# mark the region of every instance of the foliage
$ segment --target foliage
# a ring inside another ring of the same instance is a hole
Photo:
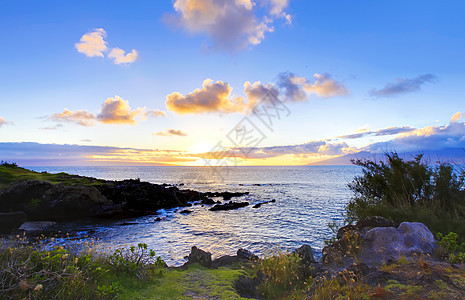
[[[278,299],[286,294],[291,293],[298,288],[301,288],[311,282],[311,270],[306,270],[311,267],[301,265],[301,258],[295,253],[290,254],[277,251],[278,252],[257,261],[254,266],[256,274],[262,277],[262,282],[258,287],[259,294],[266,299]]]
[[[418,155],[410,160],[403,159],[396,153],[387,153],[385,161],[353,160],[354,164],[362,167],[363,175],[355,177],[354,181],[349,184],[349,188],[354,192],[354,196],[349,203],[347,207],[348,214],[351,218],[362,219],[368,216],[380,215],[397,223],[405,221],[417,221],[423,223],[434,232],[445,232],[456,230],[460,236],[465,236],[465,225],[463,221],[465,214],[465,170],[447,163],[442,162],[435,166],[429,165],[424,161],[422,155]]]
[[[465,242],[459,243],[458,241],[459,235],[453,232],[448,233],[450,234],[444,235],[441,233],[437,233],[436,237],[438,241],[437,243],[441,248],[441,254],[448,262],[453,263],[465,263]]]
[[[10,163],[2,161],[0,164],[0,189],[9,187],[12,183],[20,181],[35,180],[43,181],[55,184],[61,183],[67,185],[86,185],[84,186],[100,185],[104,183],[104,180],[99,180],[94,178],[72,175],[66,173],[60,172],[62,173],[53,174],[45,172],[37,172],[29,170],[24,168],[18,167],[16,163]]]
[[[146,257],[151,254],[151,258],[155,256],[153,252],[147,254],[145,245],[141,244],[144,252],[132,252],[128,250],[130,254],[118,260],[119,265],[131,265],[133,273],[120,272],[120,268],[115,268],[113,261],[108,255],[97,255],[90,249],[77,254],[61,246],[49,249],[38,243],[31,243],[25,238],[19,238],[12,241],[4,241],[0,246],[0,298],[12,298],[19,299],[23,298],[48,299],[113,299],[118,295],[123,285],[131,284],[136,281],[140,281],[140,274],[144,274],[146,279],[156,278],[160,276],[164,263],[159,258],[155,259],[157,263],[151,264],[152,260]],[[148,273],[144,270],[158,270]],[[132,265],[136,259],[136,265]]]

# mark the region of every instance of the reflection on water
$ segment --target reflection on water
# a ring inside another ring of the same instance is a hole
[[[209,207],[195,206],[188,208],[193,212],[188,215],[181,214],[174,209],[168,210],[160,210],[158,216],[149,216],[124,221],[139,223],[136,225],[120,226],[121,221],[102,221],[98,224],[86,221],[63,224],[64,231],[76,227],[90,231],[96,231],[92,234],[105,242],[135,244],[141,242],[146,243],[170,265],[178,265],[184,262],[184,256],[188,255],[191,246],[195,245],[213,253],[213,257],[234,253],[240,248],[245,248],[259,254],[275,248],[294,249],[305,243],[310,244],[318,253],[324,245],[324,239],[329,237],[331,233],[327,224],[334,220],[341,220],[344,207],[352,194],[346,186],[361,169],[354,166],[301,166],[297,167],[242,167],[230,168],[222,180],[217,176],[212,176],[210,168],[198,167],[30,167],[35,171],[64,172],[113,180],[136,178],[154,183],[185,184],[180,188],[189,188],[204,191],[250,191],[249,195],[233,199],[237,201],[248,201],[252,204],[276,199],[276,203],[265,204],[258,208],[247,207],[231,211],[208,211]],[[163,221],[155,222],[155,217],[161,217]]]

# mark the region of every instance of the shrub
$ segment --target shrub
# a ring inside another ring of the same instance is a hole
[[[355,177],[354,181],[349,184],[349,188],[354,192],[354,196],[347,206],[347,210],[349,218],[362,219],[368,216],[380,215],[397,223],[405,221],[415,221],[422,222],[434,232],[448,232],[453,230],[458,232],[460,236],[465,236],[465,225],[463,221],[465,214],[465,171],[457,166],[442,162],[434,166],[428,165],[423,159],[422,155],[418,155],[410,160],[403,159],[396,153],[387,153],[385,161],[353,160],[354,164],[362,167],[362,175]]]
[[[147,278],[160,275],[164,264],[160,258],[155,258],[155,253],[147,248],[146,244],[139,244],[140,251],[122,248],[119,253],[132,253],[127,255],[114,254],[110,256],[103,254],[98,254],[91,249],[77,254],[61,246],[49,249],[38,243],[31,243],[24,238],[0,243],[0,298],[29,299],[112,299],[118,295],[120,287],[120,282],[126,282],[132,278]],[[132,272],[126,272],[123,266],[130,266]]]

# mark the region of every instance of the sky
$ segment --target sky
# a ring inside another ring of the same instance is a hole
[[[362,1],[254,0],[95,1],[1,1],[0,23],[0,159],[30,166],[41,165],[306,165],[357,153],[380,153],[386,151],[415,152],[465,149],[465,1]]]

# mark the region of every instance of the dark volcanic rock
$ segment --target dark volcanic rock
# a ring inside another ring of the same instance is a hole
[[[249,192],[230,192],[227,191],[223,192],[211,192],[203,193],[208,197],[223,197],[224,200],[229,200],[233,197],[238,197],[249,194]]]
[[[209,209],[212,211],[227,210],[232,210],[247,206],[250,204],[247,202],[228,202],[230,203],[222,204],[218,204]]]
[[[355,226],[363,233],[364,233],[369,230],[376,227],[397,227],[395,223],[382,217],[378,216],[375,216],[371,217],[366,217],[365,219],[361,220],[358,221]]]
[[[193,212],[194,211],[188,210],[184,210],[179,213],[184,214],[189,214]]]
[[[27,214],[21,211],[17,211],[19,212],[0,213],[0,232],[8,231],[14,229],[18,229],[27,219]]]
[[[189,264],[198,263],[201,265],[209,268],[212,264],[211,253],[203,251],[195,246],[192,246],[191,251],[191,252],[188,257],[188,262],[185,264]]]
[[[237,257],[240,258],[247,260],[255,261],[259,259],[259,257],[258,256],[254,254],[250,251],[246,249],[240,248],[237,252]]]
[[[35,180],[28,181],[23,181],[13,185],[9,188],[5,190],[0,191],[0,211],[6,212],[11,211],[23,211],[26,207],[39,205],[46,191],[47,191],[53,187],[53,185],[49,183]]]
[[[259,208],[264,204],[273,203],[277,201],[274,199],[270,201],[267,201],[255,204],[253,207],[254,208]]]
[[[309,265],[316,262],[314,258],[312,249],[310,245],[306,244],[305,244],[300,247],[296,249],[293,253],[295,253],[302,259],[302,263],[306,265]]]
[[[95,187],[85,186],[73,186],[55,185],[45,193],[42,204],[37,212],[33,209],[27,213],[38,219],[55,220],[63,220],[94,216],[104,211],[103,207],[111,204]],[[46,207],[45,211],[41,210]]]

